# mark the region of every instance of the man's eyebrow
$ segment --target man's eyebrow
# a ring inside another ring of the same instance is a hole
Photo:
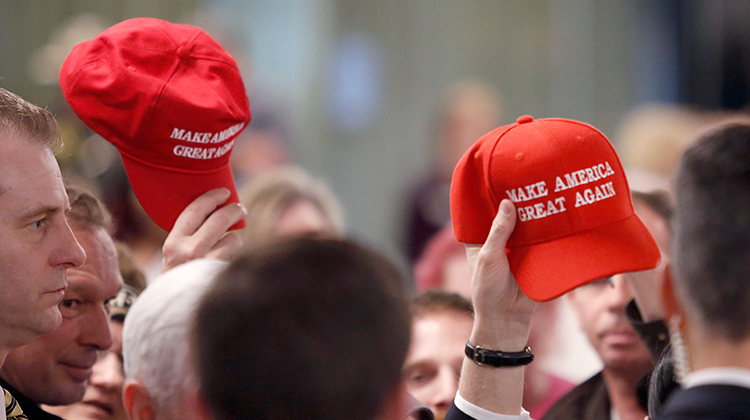
[[[43,206],[38,208],[34,209],[22,214],[21,217],[22,220],[26,220],[33,219],[40,216],[44,216],[57,213],[62,211],[62,208],[59,206]]]

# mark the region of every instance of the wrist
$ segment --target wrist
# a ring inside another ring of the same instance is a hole
[[[486,322],[476,319],[469,340],[472,344],[485,348],[494,349],[510,352],[514,352],[523,351],[527,345],[530,328],[530,316],[528,321],[516,321],[506,320],[502,322],[495,320],[491,322]]]

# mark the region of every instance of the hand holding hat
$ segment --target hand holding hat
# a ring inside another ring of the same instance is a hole
[[[550,300],[591,281],[623,272],[639,271],[654,268],[660,260],[658,248],[650,234],[634,212],[625,174],[613,147],[603,134],[588,124],[566,119],[535,119],[524,115],[515,123],[495,129],[478,140],[459,162],[454,172],[451,189],[451,216],[456,238],[461,242],[469,244],[483,244],[487,236],[501,201],[506,198],[514,202],[518,220],[515,229],[506,246],[510,267],[521,289],[531,298],[538,301]]]
[[[228,160],[236,138],[250,120],[250,108],[245,88],[235,61],[214,39],[197,27],[150,18],[137,18],[124,21],[109,28],[93,39],[77,45],[65,60],[60,72],[60,82],[63,93],[77,115],[92,129],[117,147],[135,194],[146,212],[160,227],[170,231],[180,213],[193,201],[207,191],[223,187],[231,191],[226,203],[239,201]],[[231,228],[244,227],[242,220]]]

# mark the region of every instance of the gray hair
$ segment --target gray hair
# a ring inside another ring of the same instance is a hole
[[[126,377],[138,380],[147,388],[158,410],[170,410],[180,406],[185,390],[197,387],[194,370],[188,366],[191,365],[189,352],[191,331],[194,317],[202,297],[217,275],[227,264],[223,261],[207,259],[197,259],[174,268],[161,275],[143,291],[136,302],[130,309],[124,323],[123,336],[123,350],[124,366]]]

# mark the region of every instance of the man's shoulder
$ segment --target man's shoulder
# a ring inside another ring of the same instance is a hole
[[[711,418],[716,419],[750,419],[750,389],[742,387],[727,385],[704,385],[691,388],[675,390],[667,400],[659,417],[660,420],[697,419]]]
[[[548,410],[542,418],[542,420],[566,420],[571,419],[582,420],[596,418],[609,418],[610,412],[610,403],[605,383],[604,383],[601,372],[599,372],[564,395]]]
[[[62,420],[61,418],[45,411],[36,403],[20,392],[7,382],[0,377],[0,386],[8,391],[15,399],[23,412],[23,414],[27,416],[29,420]]]

